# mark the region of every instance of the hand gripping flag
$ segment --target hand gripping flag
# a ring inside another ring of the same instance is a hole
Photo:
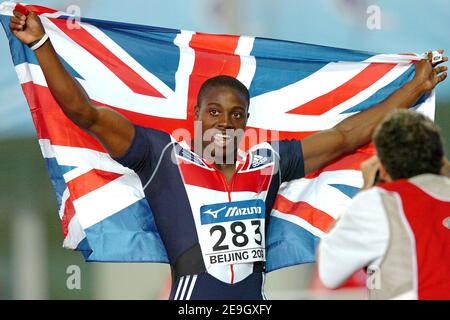
[[[248,87],[251,95],[249,127],[258,130],[260,136],[298,139],[333,126],[349,116],[379,103],[414,76],[414,63],[422,56],[376,54],[293,42],[244,36],[218,35],[73,17],[67,13],[29,4],[27,9],[38,14],[61,60],[71,75],[78,80],[94,103],[114,109],[136,124],[172,133],[175,129],[185,128],[193,132],[194,114],[193,109],[200,86],[208,78],[221,74],[234,76]],[[87,261],[168,262],[166,251],[157,231],[151,210],[145,199],[141,184],[136,174],[112,160],[99,143],[76,126],[63,114],[51,94],[34,53],[11,34],[8,23],[16,3],[4,2],[0,7],[0,19],[9,41],[13,62],[30,109],[42,152],[56,193],[64,240],[63,247],[81,251]],[[268,226],[267,251],[267,271],[296,264],[315,261],[315,249],[319,239],[330,225],[344,210],[362,184],[359,163],[374,153],[370,147],[365,147],[302,179],[292,181],[281,186]],[[430,116],[434,115],[434,93],[421,99],[416,105]]]

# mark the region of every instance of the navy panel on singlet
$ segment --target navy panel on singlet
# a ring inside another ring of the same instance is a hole
[[[166,248],[171,265],[175,263],[177,257],[198,243],[198,239],[187,196],[177,165],[172,161],[171,157],[173,146],[169,135],[163,132],[136,126],[136,132],[132,143],[125,155],[115,160],[123,165],[132,169],[138,174],[143,186],[148,185],[144,191],[146,197],[152,210],[159,233]],[[152,178],[151,184],[148,182]]]

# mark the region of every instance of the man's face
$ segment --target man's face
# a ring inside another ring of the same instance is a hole
[[[248,106],[244,95],[232,88],[223,86],[219,87],[210,87],[204,94],[199,106],[195,107],[196,120],[201,122],[202,131],[203,137],[202,145],[204,154],[209,153],[217,159],[219,158],[232,157],[234,163],[234,158],[240,141],[238,133],[244,131],[248,117]],[[197,136],[196,138],[202,138]]]

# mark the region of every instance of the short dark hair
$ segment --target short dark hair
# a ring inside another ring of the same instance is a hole
[[[427,117],[420,113],[408,110],[401,110],[395,112],[386,118],[377,129],[374,134],[374,141],[378,155],[386,170],[393,180],[400,179],[407,179],[417,175],[428,173],[439,174],[442,166],[442,160],[444,155],[443,142],[441,137],[439,128]]]
[[[248,108],[250,101],[250,97],[249,92],[245,85],[234,77],[223,75],[210,78],[203,83],[200,89],[198,96],[197,104],[200,106],[200,103],[204,95],[209,88],[222,87],[226,87],[231,88],[237,91],[243,95],[246,101]]]

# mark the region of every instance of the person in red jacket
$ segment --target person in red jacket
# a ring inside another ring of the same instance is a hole
[[[374,134],[374,141],[378,156],[368,160],[362,167],[366,188],[356,196],[347,211],[321,241],[318,251],[319,277],[327,287],[336,288],[358,269],[367,266],[369,298],[374,299],[450,299],[450,179],[443,175],[443,168],[447,161],[444,156],[443,143],[438,129],[430,119],[414,111],[404,110],[393,113],[383,122]],[[377,176],[382,183],[372,188]]]

